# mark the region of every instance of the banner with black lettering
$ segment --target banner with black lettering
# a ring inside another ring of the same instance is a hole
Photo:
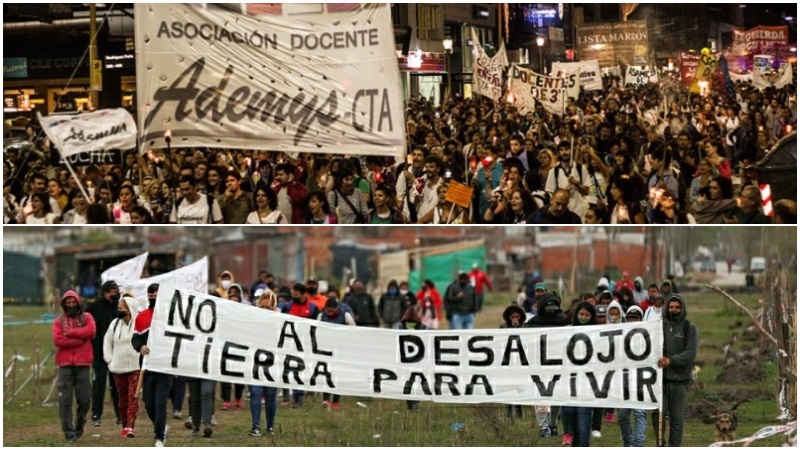
[[[578,74],[581,87],[586,91],[603,90],[602,75],[597,59],[577,62],[552,62],[552,76],[563,76],[568,73],[573,74]]]
[[[719,62],[718,55],[707,52],[700,54],[697,69],[689,89],[691,93],[700,93],[701,90],[700,85],[701,82],[705,82],[709,84],[709,88],[712,81],[712,76],[716,70]]]
[[[625,79],[625,84],[642,85],[649,83],[658,83],[658,73],[655,67],[628,66],[626,70]]]
[[[564,114],[568,87],[567,79],[558,77],[549,77],[521,67],[516,65],[511,65],[508,75],[511,80],[510,91],[515,100],[515,104],[523,115],[534,110],[537,101],[542,103],[544,109],[553,114]]]
[[[474,79],[473,86],[473,92],[477,95],[482,95],[490,98],[495,101],[498,101],[502,95],[504,85],[503,80],[503,75],[509,64],[507,56],[504,42],[501,42],[499,51],[491,58],[488,57],[478,37],[474,28],[472,28],[472,36],[475,59],[473,74]]]
[[[402,86],[396,54],[389,4],[239,3],[226,4],[190,3],[137,4],[135,8],[137,91],[142,148],[165,148],[165,131],[172,131],[172,146],[226,148],[401,157],[405,150]]]
[[[662,327],[660,322],[650,322],[580,327],[429,331],[395,330],[338,325],[265,310],[162,284],[157,298],[148,344],[151,352],[145,360],[146,368],[156,372],[244,384],[254,384],[344,395],[456,403],[504,403],[653,409],[662,402],[662,375],[656,364],[662,352]]]
[[[69,115],[59,115],[43,116],[37,112],[38,120],[47,136],[64,158],[82,153],[118,149],[124,150],[135,148],[137,133],[135,121],[129,112],[121,108],[99,110],[88,113]]]

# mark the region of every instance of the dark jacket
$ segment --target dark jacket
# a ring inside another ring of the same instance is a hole
[[[52,330],[53,342],[56,348],[55,361],[57,367],[74,366],[91,366],[93,361],[93,354],[91,341],[96,335],[96,329],[93,317],[83,312],[74,317],[70,317],[63,313],[54,320]],[[62,298],[61,305],[63,310],[66,299],[71,297],[76,299],[80,308],[80,297],[74,291],[68,290]]]
[[[549,206],[538,210],[528,216],[527,220],[527,224],[541,224],[545,225],[554,224],[577,224],[575,225],[583,224],[579,216],[573,212],[569,210],[566,211],[559,217],[552,216],[549,211]]]
[[[680,295],[671,295],[665,302],[663,326],[664,343],[663,356],[669,358],[671,364],[663,370],[664,382],[691,382],[693,368],[698,346],[698,332],[696,326],[686,319],[687,313],[685,300]],[[681,315],[677,322],[673,324],[669,320],[667,312],[669,301],[679,300],[682,305]]]
[[[352,309],[357,326],[364,326],[377,327],[380,323],[374,299],[369,293],[362,293],[360,294],[350,294],[346,300],[346,304]]]
[[[399,294],[399,287],[396,281],[390,282],[388,287],[390,288],[394,287],[397,291],[396,295],[391,295],[387,292],[383,294],[379,300],[377,307],[381,320],[386,324],[393,324],[400,321],[404,313],[410,305],[407,302],[407,298]]]
[[[521,327],[525,323],[526,313],[521,307],[516,304],[511,304],[506,308],[502,314],[502,317],[504,322],[499,328],[512,328]],[[520,320],[519,325],[512,325],[510,316],[515,312],[520,315]]]
[[[447,287],[444,301],[446,314],[449,321],[453,314],[463,315],[468,314],[473,314],[477,312],[477,296],[474,288],[468,282],[462,285],[457,281]]]
[[[104,337],[111,323],[116,317],[118,305],[118,301],[108,301],[102,296],[97,298],[94,302],[88,305],[85,312],[92,316],[94,320],[96,328],[96,334],[92,340],[92,345],[94,353],[95,361],[100,362],[104,362],[103,353],[103,345]]]
[[[538,314],[529,320],[523,325],[526,327],[556,327],[569,325],[565,315],[560,306],[560,300],[554,294],[545,294],[540,300],[540,304],[538,310]],[[547,309],[557,307],[557,310],[552,312],[547,311]]]

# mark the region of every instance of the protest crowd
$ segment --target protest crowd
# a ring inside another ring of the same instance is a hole
[[[252,421],[249,435],[255,437],[275,432],[279,408],[325,408],[335,411],[347,402],[337,395],[312,396],[301,391],[254,385],[246,386],[221,382],[219,391],[215,380],[174,376],[141,369],[142,359],[151,352],[147,345],[159,284],[148,285],[146,309],[139,311],[132,292],[121,292],[115,281],[105,281],[96,300],[85,307],[74,290],[65,293],[61,301],[63,312],[53,323],[53,339],[57,349],[59,406],[62,428],[68,443],[75,443],[84,433],[90,411],[92,427],[108,426],[114,416],[122,437],[132,438],[144,434],[138,413],[140,397],[154,427],[155,446],[164,446],[170,427],[167,422],[180,420],[193,437],[211,438],[218,423],[214,416],[249,403]],[[568,304],[547,286],[538,271],[525,278],[518,293],[497,319],[500,328],[584,326],[600,326],[635,321],[663,322],[664,349],[657,366],[663,370],[664,411],[652,413],[653,436],[673,446],[680,446],[687,405],[687,394],[698,346],[698,331],[687,318],[686,304],[671,280],[648,284],[640,277],[631,279],[626,271],[616,283],[604,275],[594,291],[580,296]],[[290,315],[347,326],[380,327],[403,330],[474,329],[475,316],[483,311],[483,294],[492,288],[491,279],[475,264],[470,272],[461,272],[449,286],[438,286],[426,279],[418,293],[410,292],[408,282],[391,280],[376,300],[359,280],[351,280],[343,295],[332,285],[323,293],[316,278],[289,285],[278,285],[271,274],[262,270],[251,286],[238,283],[232,271],[222,271],[209,294],[221,302],[229,301]],[[589,446],[591,438],[601,438],[602,428],[616,421],[620,428],[623,446],[644,446],[648,417],[644,410],[562,406],[533,407],[541,439],[553,439],[551,444],[569,446]],[[113,414],[103,415],[107,376],[111,378]],[[522,419],[526,407],[508,404],[508,420]],[[409,414],[419,410],[419,401],[406,401]],[[77,416],[73,422],[73,390],[78,405]],[[93,367],[94,377],[89,377],[89,367]],[[264,408],[266,423],[260,417]]]
[[[480,96],[470,99],[451,97],[440,105],[421,97],[406,102],[407,160],[384,157],[198,148],[123,152],[121,164],[77,166],[74,177],[33,124],[27,126],[26,145],[6,147],[4,161],[4,224],[401,224],[408,223],[431,224],[759,224],[771,222],[762,209],[761,196],[751,168],[796,127],[796,83],[756,90],[750,81],[737,81],[732,93],[716,81],[708,91],[697,95],[666,73],[658,83],[624,85],[620,76],[604,76],[602,90],[584,91],[566,100],[564,115],[547,112],[540,102],[524,115],[505,95],[499,103]],[[796,223],[796,201],[782,200],[773,205],[772,223]]]

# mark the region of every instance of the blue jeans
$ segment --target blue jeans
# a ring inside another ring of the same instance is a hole
[[[250,405],[252,421],[252,426],[260,429],[261,401],[262,393],[265,398],[265,409],[267,429],[274,428],[274,424],[277,410],[277,388],[273,387],[268,387],[253,385],[249,385],[250,399]]]
[[[573,446],[588,447],[589,445],[592,422],[592,408],[585,407],[561,406],[561,415],[570,426],[573,434]]]
[[[450,329],[474,329],[474,314],[453,314],[450,324]]]
[[[646,412],[642,409],[618,409],[617,414],[617,419],[621,430],[622,444],[625,447],[643,447],[645,439],[645,435],[647,422]],[[631,411],[633,414],[634,422],[633,429],[631,429],[630,417]]]

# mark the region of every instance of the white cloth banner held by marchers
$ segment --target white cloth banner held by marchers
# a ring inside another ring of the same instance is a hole
[[[112,280],[118,283],[124,280],[133,280],[141,278],[141,275],[146,263],[149,253],[148,251],[140,255],[122,262],[108,269],[101,274],[101,282],[106,283],[104,282]]]
[[[790,64],[783,64],[777,73],[773,75],[763,73],[759,70],[753,70],[752,75],[752,82],[754,87],[761,90],[771,86],[780,89],[792,82],[792,70]]]
[[[511,93],[516,99],[516,105],[522,114],[534,110],[537,99],[549,113],[556,114],[564,114],[567,94],[567,84],[564,78],[549,77],[521,67],[516,65],[512,65],[508,74],[511,81]]]
[[[362,155],[401,156],[405,150],[402,86],[396,55],[389,4],[251,4],[137,4],[135,8],[137,91],[142,139],[142,149],[167,147],[163,134],[170,129],[174,146],[187,146]]]
[[[658,74],[655,68],[636,66],[628,66],[626,70],[625,80],[625,84],[641,85],[649,83],[658,83]]]
[[[162,373],[244,384],[254,384],[346,395],[456,403],[501,403],[653,409],[661,403],[662,375],[656,364],[662,352],[662,325],[658,322],[579,327],[430,331],[387,330],[368,327],[347,327],[273,312],[162,284],[159,290],[148,342],[151,352],[146,361],[147,369]]]
[[[129,112],[121,108],[108,109],[74,115],[66,115],[44,116],[37,112],[37,116],[42,128],[52,143],[61,153],[65,157],[85,152],[116,149],[123,150],[131,149],[136,147],[137,131],[135,121]]]
[[[571,97],[576,99],[580,96],[581,81],[579,77],[579,68],[574,68],[574,70],[557,70],[554,66],[551,75],[553,78],[561,78],[565,80],[566,88],[566,94],[567,98]]]
[[[499,51],[491,58],[488,57],[479,40],[474,28],[472,28],[472,36],[475,59],[473,75],[474,79],[473,88],[473,92],[477,95],[482,95],[497,101],[501,98],[503,89],[503,74],[509,64],[504,43],[505,42],[501,42]]]
[[[559,73],[575,73],[579,74],[580,82],[580,86],[586,91],[603,90],[602,73],[597,60],[588,60],[586,61],[574,62],[570,63],[564,62],[552,62],[552,71],[554,76],[559,76]]]
[[[147,288],[151,283],[168,284],[182,286],[200,292],[208,292],[208,257],[204,257],[196,262],[178,269],[159,275],[154,276],[147,278],[115,279],[119,286],[121,292],[129,291],[133,293],[134,297],[137,301],[136,310],[141,311],[148,307],[147,292]]]

